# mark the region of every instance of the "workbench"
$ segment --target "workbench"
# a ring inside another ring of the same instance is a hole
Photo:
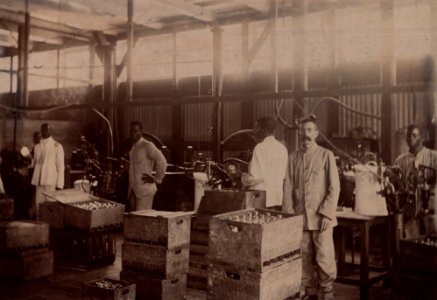
[[[338,225],[335,229],[336,233],[336,243],[338,271],[337,282],[360,286],[360,299],[368,299],[369,291],[369,287],[373,284],[381,280],[387,279],[388,276],[391,276],[392,267],[391,256],[391,218],[388,216],[365,216],[352,211],[336,212]],[[378,225],[382,225],[383,231],[381,231],[382,237],[382,251],[383,261],[382,266],[371,266],[369,260],[370,228]],[[345,262],[345,252],[346,232],[348,231],[357,232],[360,240],[360,264],[348,263]],[[346,275],[345,269],[346,265],[350,266],[354,268],[359,268],[359,279]],[[372,273],[372,277],[369,271],[376,271],[376,275]]]

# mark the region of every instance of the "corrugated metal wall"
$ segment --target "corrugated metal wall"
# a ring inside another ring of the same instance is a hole
[[[241,102],[228,102],[223,104],[223,137],[225,138],[231,134],[237,131],[242,129],[241,118],[242,114],[241,107]]]
[[[361,115],[355,113],[342,107],[339,107],[339,118],[338,122],[339,128],[339,134],[342,136],[348,136],[351,130],[357,127],[367,127],[371,129],[376,132],[377,136],[380,137],[381,133],[381,122],[377,119],[376,119]],[[381,95],[373,94],[366,94],[362,95],[348,95],[340,97],[340,101],[346,105],[354,109],[364,112],[376,115],[377,116],[381,116]]]
[[[183,106],[184,130],[184,141],[196,141],[203,142],[212,141],[212,123],[213,103],[201,103],[199,104],[187,104]]]
[[[357,127],[367,127],[373,129],[379,138],[381,134],[381,121],[384,123],[384,112],[381,112],[381,95],[373,94],[368,94],[366,95],[349,95],[340,97],[340,100],[346,105],[350,107],[364,112],[373,114],[382,118],[380,121],[376,119],[357,114],[341,107],[339,109],[339,134],[343,136],[349,136],[350,131]],[[393,94],[392,99],[393,114],[392,116],[393,128],[397,131],[404,128],[410,124],[415,122],[416,117],[415,102],[419,101],[423,101],[424,93],[399,93],[397,94]]]
[[[172,136],[172,105],[153,105],[151,106],[144,106],[128,107],[123,110],[123,124],[119,124],[123,131],[122,137],[126,138],[129,133],[129,123],[135,120],[143,122],[144,131],[148,133],[152,134],[158,137],[161,141],[167,140],[171,140]]]

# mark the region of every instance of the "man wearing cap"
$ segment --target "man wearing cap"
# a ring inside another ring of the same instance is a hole
[[[266,191],[266,207],[279,206],[282,204],[283,192],[283,186],[286,167],[288,159],[288,151],[284,145],[274,138],[274,134],[276,125],[274,119],[268,117],[264,117],[257,120],[255,128],[255,135],[259,143],[254,147],[252,158],[249,164],[248,173],[242,175],[242,180],[243,186],[253,189]]]
[[[331,151],[317,145],[316,140],[319,133],[315,117],[311,116],[301,121],[299,129],[300,140],[302,145],[300,149],[290,154],[284,187],[283,211],[304,216],[304,228],[301,247],[302,251],[302,288],[303,299],[318,299],[317,283],[314,276],[316,270],[322,297],[326,300],[333,299],[333,286],[337,273],[333,237],[333,227],[338,224],[335,215],[340,189],[339,175],[334,156]]]

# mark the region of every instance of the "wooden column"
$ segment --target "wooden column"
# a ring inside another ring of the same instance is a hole
[[[383,122],[381,122],[381,157],[384,162],[388,164],[391,164],[394,158],[392,156],[393,151],[392,149],[394,137],[393,115],[391,87],[395,85],[395,67],[393,55],[393,44],[394,40],[393,31],[393,15],[394,4],[393,0],[381,0],[382,33],[384,36],[382,46],[381,69],[381,76],[383,89],[381,103],[381,111],[383,115]]]
[[[222,29],[219,27],[215,27],[212,29],[213,37],[213,57],[212,96],[214,97],[223,95],[222,94]],[[214,105],[213,110],[213,160],[222,160],[222,155],[221,142],[223,139],[223,109],[221,101],[213,104]]]
[[[128,16],[127,29],[127,72],[126,91],[126,101],[132,101],[133,93],[132,67],[132,56],[134,41],[134,26],[133,22],[134,4],[134,0],[128,0],[127,12]]]
[[[250,78],[249,39],[249,22],[247,19],[243,21],[242,26],[241,38],[242,44],[242,78],[243,84],[242,93],[245,94],[251,93],[250,86]],[[242,129],[248,129],[254,127],[254,102],[250,100],[241,102],[241,125]]]
[[[305,16],[306,8],[304,0],[294,0],[294,4],[296,13],[293,19],[293,57],[293,88],[296,94],[295,99],[303,108],[305,104],[303,93],[307,88],[308,85],[307,74],[305,48]],[[300,109],[295,106],[293,110],[299,113]]]
[[[271,76],[270,74],[271,83],[271,87],[272,91],[277,93],[279,91],[278,78],[277,52],[277,23],[278,13],[277,0],[271,0],[270,17],[271,26],[270,41],[270,68]]]
[[[326,20],[329,25],[328,32],[329,38],[328,36],[329,43],[328,47],[329,63],[329,70],[328,85],[329,93],[332,97],[339,98],[339,94],[331,92],[334,90],[338,92],[339,85],[338,70],[337,66],[336,49],[336,33],[335,29],[336,19],[335,9],[332,7],[327,11]],[[332,120],[327,122],[327,133],[328,137],[333,135],[335,133],[339,133],[339,106],[335,103],[331,102],[327,102],[327,108],[328,120]]]
[[[115,45],[113,44],[104,46],[100,46],[103,59],[104,72],[103,93],[103,102],[108,103],[114,103],[116,94],[115,90],[116,86],[115,65]],[[110,140],[110,136],[108,134],[107,149],[108,149],[107,153],[108,157],[113,155],[113,146],[114,140]],[[106,115],[111,124],[114,125],[114,106],[111,106],[108,111]]]
[[[172,138],[173,144],[171,149],[172,151],[172,159],[174,163],[179,164],[183,164],[184,144],[184,126],[183,105],[182,103],[178,104],[172,105]],[[177,33],[173,32],[172,38],[173,46],[172,58],[173,72],[172,77],[173,83],[174,95],[177,96],[178,92],[177,64]]]
[[[430,88],[432,93],[432,106],[433,110],[432,114],[434,121],[432,128],[434,130],[431,131],[434,149],[437,149],[437,127],[436,129],[437,123],[437,91],[436,87],[437,83],[436,69],[437,55],[437,38],[431,38],[431,52],[433,65],[432,66],[432,75],[431,84]],[[433,33],[437,32],[437,1],[430,1],[431,11],[431,32]]]
[[[29,45],[30,23],[30,15],[27,11],[27,5],[26,3],[25,23],[18,26],[18,49],[19,53],[18,58],[17,86],[17,91],[15,97],[15,107],[29,106],[28,80],[28,65]],[[18,119],[21,119],[22,115],[21,113],[15,113],[14,116],[13,143],[13,148],[15,151],[17,144],[16,142],[17,138],[17,123]]]

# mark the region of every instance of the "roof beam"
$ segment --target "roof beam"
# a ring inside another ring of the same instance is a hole
[[[268,12],[270,8],[270,7],[268,4],[269,1],[263,0],[231,0],[234,2],[245,6],[260,12]]]
[[[205,22],[212,22],[216,19],[215,15],[211,12],[197,5],[181,0],[154,0],[154,2],[166,5],[178,10],[186,15]]]

